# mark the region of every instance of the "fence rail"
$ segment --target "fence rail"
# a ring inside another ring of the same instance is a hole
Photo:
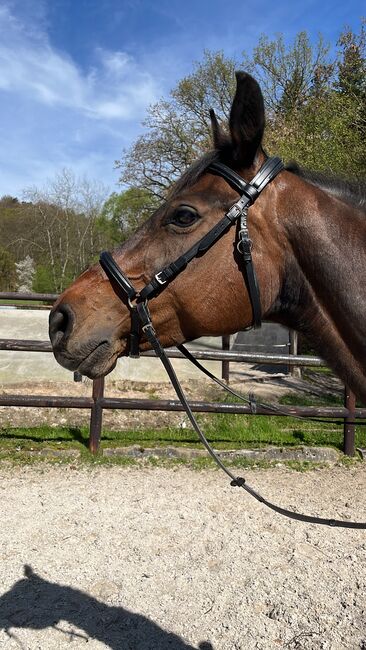
[[[223,350],[194,350],[193,355],[196,359],[222,361],[226,363],[235,362],[258,364],[286,365],[291,366],[326,367],[326,363],[321,358],[312,356],[300,356],[292,357],[289,355],[275,355],[259,353],[255,353],[235,352]],[[52,352],[52,347],[50,341],[12,339],[0,339],[0,350],[40,352]],[[185,359],[184,355],[176,348],[167,348],[166,351],[170,358]],[[148,357],[156,357],[154,351],[146,351],[141,353],[141,356]]]
[[[183,411],[182,405],[177,400],[156,400],[104,397],[104,377],[93,380],[92,397],[87,397],[28,395],[0,395],[0,406],[64,408],[90,409],[89,450],[95,454],[99,449],[102,427],[103,409],[133,409],[159,411]],[[320,357],[258,354],[231,351],[227,350],[199,350],[191,351],[194,357],[201,360],[213,360],[222,362],[224,378],[229,379],[229,363],[273,364],[295,366],[326,367],[325,362]],[[352,457],[355,452],[355,430],[354,419],[366,418],[366,408],[356,408],[354,396],[346,386],[344,407],[306,406],[287,406],[283,408],[293,416],[310,417],[323,417],[344,419],[344,452]],[[255,414],[249,406],[234,403],[211,403],[203,401],[191,402],[192,410],[197,412],[244,414],[278,416],[283,414],[275,408],[264,408],[258,404]],[[0,339],[0,350],[38,352],[52,352],[52,347],[49,341],[11,339]],[[54,294],[18,294],[2,292],[0,296],[0,300],[4,299],[13,301],[20,300],[46,301],[53,302],[58,296]],[[185,357],[176,349],[167,349],[167,353],[170,358],[180,359]],[[155,357],[154,351],[144,352],[142,356]],[[227,343],[223,341],[223,347],[227,347]]]
[[[6,300],[11,301],[16,304],[18,301],[45,302],[52,304],[57,300],[59,294],[45,293],[38,293],[16,292],[0,292],[0,300]]]

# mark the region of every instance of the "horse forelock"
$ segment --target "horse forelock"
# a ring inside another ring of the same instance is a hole
[[[203,156],[189,166],[188,168],[172,186],[168,194],[168,199],[172,199],[179,195],[183,190],[193,186],[212,163],[218,161],[220,157],[220,152],[217,150],[212,150],[203,155]]]

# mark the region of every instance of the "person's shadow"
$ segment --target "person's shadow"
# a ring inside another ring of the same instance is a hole
[[[54,627],[62,631],[57,625],[60,621],[66,621],[77,628],[85,631],[85,635],[75,632],[64,631],[66,634],[87,639],[97,639],[113,650],[135,649],[140,650],[198,650],[176,635],[165,631],[152,621],[145,617],[120,607],[106,605],[82,591],[45,580],[35,573],[29,565],[24,565],[25,577],[14,584],[12,588],[0,596],[0,627],[11,637],[17,637],[11,630],[17,628],[43,629],[49,627]],[[203,642],[197,647],[201,650],[214,650],[210,642]]]

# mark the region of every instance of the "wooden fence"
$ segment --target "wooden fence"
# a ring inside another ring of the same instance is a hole
[[[155,400],[106,397],[104,393],[104,377],[93,380],[92,397],[18,395],[20,394],[0,395],[0,406],[64,408],[90,409],[90,417],[89,449],[93,454],[98,451],[102,429],[102,417],[104,409],[122,409],[172,411],[182,411],[183,407],[178,400]],[[222,376],[229,380],[229,363],[271,364],[286,365],[290,367],[321,367],[327,366],[321,358],[311,356],[274,355],[245,353],[229,351],[227,340],[223,339],[223,350],[197,350],[192,352],[194,357],[200,360],[214,360],[222,362]],[[345,386],[343,407],[309,406],[287,406],[282,408],[291,415],[305,417],[314,417],[343,419],[344,440],[343,449],[345,454],[353,456],[355,452],[355,426],[353,422],[358,418],[366,418],[366,408],[356,408],[354,395]],[[254,414],[250,406],[236,403],[213,403],[201,401],[191,401],[191,408],[196,412],[264,415],[280,416],[284,415],[275,408],[271,409],[258,404]],[[49,341],[6,339],[0,339],[0,350],[43,352],[52,353],[52,347]],[[18,294],[0,292],[0,299],[11,305],[18,301],[41,301],[51,303],[58,297],[53,294]],[[167,353],[170,358],[185,358],[177,349],[168,349]],[[143,353],[143,356],[155,356],[153,351]]]

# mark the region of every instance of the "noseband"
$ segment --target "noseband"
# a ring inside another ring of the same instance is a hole
[[[278,513],[295,520],[335,527],[366,529],[366,523],[328,519],[306,515],[285,509],[272,503],[263,497],[247,484],[245,478],[235,476],[216,453],[208,442],[197,421],[186,398],[172,365],[159,341],[152,323],[148,305],[149,300],[159,295],[187,266],[193,259],[206,253],[235,223],[239,223],[237,249],[243,258],[243,273],[253,313],[252,327],[257,328],[261,326],[261,308],[259,288],[251,254],[252,244],[248,231],[247,220],[248,209],[267,185],[285,168],[280,158],[276,157],[267,159],[251,182],[246,182],[234,171],[222,163],[214,162],[206,170],[222,177],[241,195],[239,199],[216,225],[183,255],[157,273],[142,290],[137,291],[109,252],[105,251],[100,254],[100,263],[120,299],[128,303],[131,315],[131,326],[129,346],[129,357],[138,358],[141,333],[145,336],[162,362],[178,397],[194,429],[208,452],[218,465],[231,478],[231,485],[241,487],[258,501]],[[227,387],[202,366],[183,346],[179,345],[179,349],[193,364],[218,383],[231,392]]]

